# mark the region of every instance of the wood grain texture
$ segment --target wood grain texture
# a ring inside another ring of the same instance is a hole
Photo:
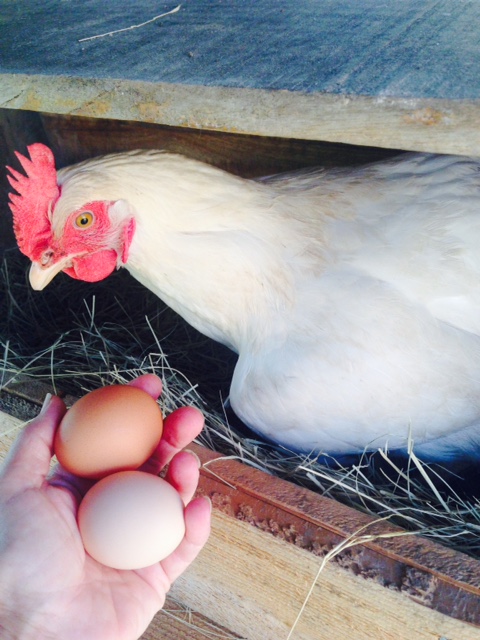
[[[172,126],[252,135],[325,141],[397,149],[469,155],[478,155],[480,146],[479,105],[477,100],[415,98],[400,98],[393,96],[346,96],[341,94],[292,92],[259,89],[156,83],[118,79],[104,79],[0,73],[0,108],[26,110],[58,114],[148,122]]]
[[[253,178],[313,166],[333,167],[363,164],[389,158],[402,152],[398,150],[389,150],[366,146],[357,146],[319,141],[218,132],[181,127],[162,126],[157,124],[62,115],[31,113],[32,118],[40,120],[43,135],[54,152],[58,165],[63,166],[99,155],[141,148],[155,148],[181,154],[213,165],[242,177]],[[5,125],[11,134],[16,127],[10,115]],[[11,110],[0,110],[0,127],[3,114],[11,114]],[[35,133],[30,133],[30,142],[35,141]],[[19,135],[20,144],[25,145],[25,136],[23,141]]]
[[[166,603],[163,608],[154,618],[145,632],[139,640],[240,640],[240,636],[217,624],[211,620],[188,607],[179,603],[171,597],[167,597]]]
[[[480,591],[479,586],[480,562],[413,534],[398,536],[400,529],[305,489],[199,447],[194,447],[203,464],[200,489],[210,496],[216,508],[224,513],[320,558],[344,541],[360,532],[372,535],[374,539],[357,545],[337,555],[331,564],[337,564],[353,576],[363,578],[369,584],[374,583],[442,613],[480,626]]]
[[[11,416],[4,412],[0,412],[0,462],[4,460],[13,443],[26,422]]]
[[[312,584],[316,583],[312,594],[292,636],[292,640],[344,640],[351,637],[357,640],[438,640],[443,637],[452,640],[480,640],[480,630],[415,603],[402,595],[373,581],[366,582],[363,577],[353,575],[335,563],[328,564],[316,581],[320,560],[310,553],[252,527],[247,523],[236,520],[216,510],[210,542],[192,567],[174,585],[172,593],[176,598],[234,630],[241,636],[249,640],[285,640]]]

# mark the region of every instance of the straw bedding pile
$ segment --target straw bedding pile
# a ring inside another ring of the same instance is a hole
[[[224,409],[236,357],[223,347],[203,337],[123,271],[96,285],[75,281],[62,274],[43,292],[32,292],[27,281],[28,261],[14,248],[5,253],[0,269],[0,347],[2,355],[0,373],[42,379],[65,392],[79,395],[102,384],[127,381],[140,373],[155,372],[164,379],[163,409],[166,413],[183,404],[196,404],[206,415],[206,427],[199,442],[226,455],[238,457],[246,463],[324,494],[369,513],[389,517],[400,526],[433,538],[448,546],[480,558],[480,515],[479,470],[472,469],[452,471],[422,464],[413,454],[407,462],[395,459],[387,452],[360,456],[348,466],[339,466],[328,460],[322,464],[309,456],[301,456],[261,441]]]

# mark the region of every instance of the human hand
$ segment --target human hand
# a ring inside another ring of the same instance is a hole
[[[85,553],[77,526],[76,515],[80,500],[93,482],[75,477],[59,466],[50,473],[54,434],[66,410],[64,403],[55,395],[44,406],[39,416],[25,428],[12,448],[0,472],[0,637],[5,640],[137,640],[160,608],[172,583],[192,562],[208,539],[210,527],[210,503],[204,498],[191,499],[198,485],[199,467],[197,457],[183,450],[203,428],[203,415],[194,407],[184,407],[175,411],[165,419],[163,435],[157,451],[141,469],[156,474],[169,462],[167,479],[180,494],[186,506],[185,511],[186,534],[182,542],[172,554],[160,563],[135,571],[120,571],[101,565]],[[129,383],[145,390],[156,399],[161,393],[161,382],[157,376],[146,374]]]

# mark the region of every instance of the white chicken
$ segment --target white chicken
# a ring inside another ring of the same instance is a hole
[[[184,157],[160,151],[135,151],[92,159],[56,172],[52,152],[41,143],[29,146],[30,160],[17,154],[27,176],[10,168],[10,182],[18,194],[10,194],[15,232],[20,249],[32,260],[30,279],[33,289],[43,289],[60,270],[85,281],[98,281],[122,266],[201,332],[233,349],[239,356],[231,384],[230,401],[234,412],[256,432],[292,450],[340,455],[385,447],[402,451],[413,441],[417,454],[436,461],[480,456],[480,162],[470,158],[416,154],[356,169],[311,170],[250,181]]]

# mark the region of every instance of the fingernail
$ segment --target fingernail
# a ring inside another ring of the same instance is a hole
[[[210,507],[210,511],[212,511],[213,505],[212,506],[212,501],[209,496],[204,495],[203,498],[203,499],[207,501]]]
[[[47,393],[46,395],[40,411],[39,416],[43,415],[47,410],[50,404],[52,398],[52,394],[51,393]]]
[[[201,466],[201,461],[197,454],[193,451],[188,449],[185,449],[184,451],[189,454],[193,456],[196,459],[198,467],[199,469]]]

